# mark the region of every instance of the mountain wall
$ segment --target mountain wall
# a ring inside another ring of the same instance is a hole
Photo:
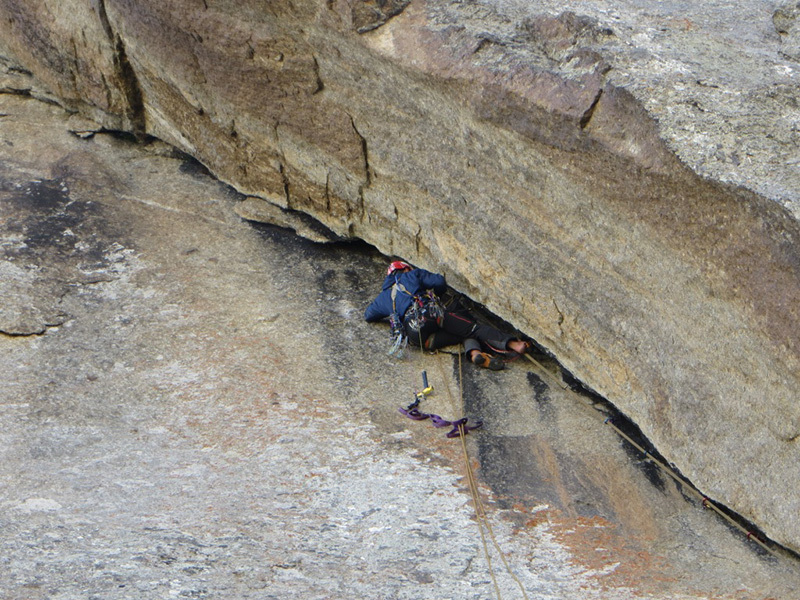
[[[727,46],[733,65],[769,56],[772,78],[743,93],[746,82],[726,82],[725,89],[703,70],[714,37],[715,2],[706,4],[706,22],[644,8],[643,29],[623,1],[606,15],[590,2],[575,3],[591,16],[556,11],[531,15],[514,3],[371,0],[224,1],[202,0],[0,0],[0,42],[5,60],[4,90],[41,96],[91,118],[102,127],[160,138],[197,158],[218,177],[251,197],[241,208],[242,215],[307,213],[326,226],[334,237],[363,239],[387,253],[446,274],[449,282],[536,339],[572,373],[631,417],[667,458],[708,495],[755,522],[775,541],[800,551],[800,501],[796,492],[800,437],[800,237],[797,176],[798,118],[796,63],[797,12],[793,3],[742,3],[754,11],[744,28],[761,31],[764,47],[753,53]],[[681,62],[652,45],[662,36],[696,62]],[[715,109],[734,110],[735,117],[714,120]]]

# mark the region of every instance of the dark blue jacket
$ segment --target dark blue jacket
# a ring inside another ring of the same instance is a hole
[[[388,275],[384,281],[381,292],[366,309],[364,317],[367,322],[378,321],[389,316],[393,310],[391,294],[395,282],[402,284],[408,293],[404,293],[398,289],[395,300],[397,314],[402,319],[412,302],[412,296],[424,293],[427,289],[431,289],[438,294],[444,293],[447,289],[445,278],[441,275],[432,273],[423,269],[414,269],[408,272]]]

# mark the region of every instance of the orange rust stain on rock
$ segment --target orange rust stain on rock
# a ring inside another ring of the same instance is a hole
[[[600,572],[596,577],[599,585],[610,588],[628,587],[645,592],[652,592],[663,588],[664,584],[677,583],[679,579],[672,567],[664,558],[641,547],[642,539],[634,541],[622,534],[618,526],[600,517],[581,517],[573,518],[550,514],[551,531],[559,542],[570,550],[575,564],[587,569]]]

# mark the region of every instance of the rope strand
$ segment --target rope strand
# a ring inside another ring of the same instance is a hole
[[[467,468],[467,479],[475,510],[476,518],[484,552],[490,574],[498,600],[502,598],[499,586],[495,575],[491,557],[485,535],[484,528],[488,523],[486,519],[486,515],[481,502],[470,463],[466,443],[466,437],[463,430],[463,426],[459,424],[460,436],[464,457]],[[487,526],[487,530],[491,533],[491,529]]]
[[[702,494],[687,481],[678,476],[671,468],[654,457],[619,428],[611,422],[611,417],[604,418],[604,424],[608,424],[621,437],[645,456],[645,458],[658,467],[660,471],[664,473],[680,484],[699,500],[704,508],[710,508],[741,532],[746,534],[747,538],[752,540],[761,548],[773,556],[777,557],[777,553],[765,544],[761,539],[723,511]],[[586,399],[569,388],[564,382],[560,381],[542,365],[526,352],[525,357],[538,368],[538,370],[562,389],[585,404],[587,404]],[[589,405],[593,410],[599,411],[595,406]]]
[[[484,551],[498,598],[501,598],[500,590],[495,576],[490,554],[483,529],[486,528],[493,545],[500,557],[508,573],[518,585],[524,599],[528,600],[528,596],[521,582],[511,568],[497,540],[480,496],[479,490],[473,469],[470,460],[466,439],[466,432],[464,423],[458,425],[467,476],[475,510]],[[459,404],[464,407],[463,396],[463,369],[462,352],[458,352],[458,378]]]

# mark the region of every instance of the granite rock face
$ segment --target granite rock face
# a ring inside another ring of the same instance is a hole
[[[556,3],[540,3],[541,15],[516,2],[252,2],[88,0],[0,2],[0,33],[7,58],[6,89],[44,95],[108,128],[160,138],[194,157],[251,199],[241,214],[269,214],[258,202],[309,214],[330,230],[329,238],[362,238],[384,252],[445,273],[450,283],[536,339],[572,373],[631,417],[664,455],[707,494],[760,525],[775,541],[800,550],[800,507],[796,490],[800,436],[800,257],[797,78],[795,5],[740,2],[741,32],[725,26],[730,3],[703,3],[696,14],[679,2],[671,12],[662,6],[578,2],[563,14]],[[26,88],[18,79],[29,71],[40,83]]]
[[[773,559],[659,471],[603,424],[607,405],[588,403],[563,386],[554,362],[538,354],[543,369],[516,360],[501,373],[460,365],[457,354],[387,356],[388,327],[361,321],[365,289],[378,287],[386,257],[363,243],[313,243],[285,229],[243,222],[234,211],[247,201],[186,156],[155,140],[143,144],[109,132],[92,135],[59,107],[17,95],[2,94],[0,108],[0,265],[14,265],[0,280],[3,309],[55,306],[60,324],[47,317],[42,333],[0,335],[0,546],[0,597],[4,600],[218,598],[388,598],[469,600],[521,596],[512,576],[485,558],[467,483],[462,444],[427,422],[411,421],[396,410],[410,401],[408,385],[426,367],[434,390],[421,407],[451,419],[462,415],[485,424],[465,439],[497,542],[530,598],[702,600],[709,598],[793,598],[800,584],[796,558]],[[27,272],[39,287],[29,296],[10,294],[8,272]]]
[[[781,37],[781,54],[787,58],[794,61],[800,61],[800,3],[795,0],[786,1],[774,12],[773,19],[776,30]]]

